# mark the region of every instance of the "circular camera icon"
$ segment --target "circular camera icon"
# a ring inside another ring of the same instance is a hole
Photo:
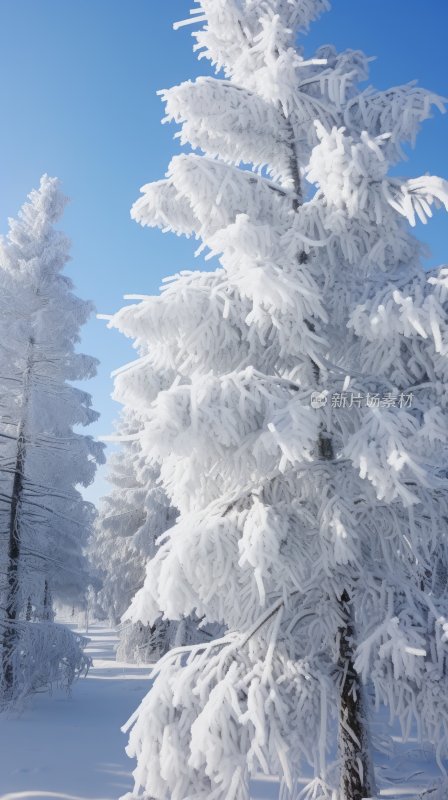
[[[326,392],[313,392],[311,395],[311,407],[317,409],[324,407],[327,403],[327,396]]]

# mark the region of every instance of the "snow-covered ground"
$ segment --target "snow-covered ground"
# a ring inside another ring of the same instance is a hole
[[[0,719],[0,800],[110,800],[114,800],[132,788],[131,772],[133,764],[124,751],[127,737],[120,732],[120,727],[128,718],[148,689],[148,666],[137,666],[116,662],[114,649],[117,639],[115,631],[95,625],[89,631],[90,642],[86,652],[93,658],[93,667],[86,678],[77,682],[69,696],[59,691],[50,696],[43,694],[32,699],[26,709],[18,716]]]
[[[148,667],[116,662],[114,649],[117,641],[116,631],[96,625],[89,630],[88,654],[93,658],[93,666],[86,679],[79,680],[69,697],[61,692],[34,697],[21,714],[0,718],[0,800],[115,800],[132,787],[131,771],[134,763],[125,754],[126,736],[120,732],[121,725],[126,721],[148,689]],[[440,775],[431,750],[413,742],[403,743],[395,736],[393,760],[377,755],[377,773],[382,797],[395,800],[408,800],[435,782]],[[278,786],[275,780],[263,779],[252,782],[252,800],[275,800],[278,796]]]

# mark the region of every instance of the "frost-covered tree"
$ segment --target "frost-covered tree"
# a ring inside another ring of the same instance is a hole
[[[226,635],[207,645],[172,651],[155,666],[153,687],[132,719],[128,754],[137,758],[133,798],[242,800],[248,796],[248,778],[258,772],[278,774],[291,792],[306,760],[315,768],[314,797],[327,796],[337,785],[344,800],[360,800],[376,792],[367,721],[370,699],[387,706],[407,735],[413,723],[444,752],[448,737],[447,606],[443,594],[428,591],[432,560],[446,545],[448,269],[426,275],[421,264],[421,248],[408,227],[430,216],[432,203],[448,203],[447,183],[429,176],[405,181],[388,173],[441,99],[413,84],[380,92],[357,87],[367,77],[368,60],[359,50],[341,52],[327,45],[306,60],[295,40],[329,4],[324,0],[199,0],[194,15],[196,48],[215,65],[218,74],[162,92],[168,119],[180,124],[180,142],[199,151],[173,158],[166,179],[145,186],[131,213],[138,222],[196,238],[221,264],[214,272],[181,273],[167,284],[159,297],[144,298],[117,313],[109,323],[134,339],[142,357],[116,380],[116,395],[143,416],[142,453],[160,465],[161,482],[180,514],[147,567],[144,587],[135,597],[127,617],[149,624],[163,611],[171,620],[192,612],[227,627]],[[336,730],[339,756],[334,764]]]
[[[156,554],[156,538],[173,524],[178,512],[170,505],[163,489],[158,483],[158,470],[143,459],[138,437],[141,427],[135,415],[124,410],[117,433],[121,448],[109,458],[109,471],[108,480],[112,487],[110,493],[103,498],[89,550],[90,559],[100,581],[100,588],[95,597],[95,604],[109,619],[112,625],[120,625],[121,618],[129,606],[134,595],[143,586],[146,562]],[[152,625],[144,625],[138,621],[124,623],[120,628],[117,659],[127,661],[150,661],[167,650],[176,639],[177,624],[159,620]]]
[[[94,594],[94,609],[107,617],[112,625],[119,626],[118,661],[143,662],[153,661],[174,646],[200,642],[212,638],[217,629],[209,626],[202,628],[199,620],[191,616],[176,622],[159,617],[150,624],[143,624],[139,619],[121,621],[137,591],[144,585],[146,563],[156,554],[158,538],[173,525],[178,513],[170,503],[161,483],[159,466],[150,462],[143,455],[139,439],[143,426],[135,413],[124,407],[116,435],[120,449],[110,457],[108,482],[112,485],[110,493],[103,498],[89,550],[90,561],[97,576],[100,587]]]
[[[94,508],[83,500],[78,487],[92,482],[97,464],[103,460],[103,447],[88,436],[74,431],[75,426],[88,425],[99,416],[91,409],[91,397],[71,383],[95,375],[97,360],[75,352],[81,326],[92,312],[92,305],[74,296],[72,282],[62,271],[69,258],[69,244],[66,236],[54,227],[62,214],[66,201],[59,188],[58,180],[44,175],[38,190],[32,191],[15,220],[9,220],[9,233],[0,240],[1,329],[0,360],[1,443],[0,462],[2,535],[0,561],[2,568],[1,634],[2,670],[0,686],[6,696],[11,697],[61,677],[63,670],[71,680],[74,668],[73,655],[80,666],[84,661],[78,643],[69,631],[53,624],[52,598],[65,602],[78,601],[86,590],[89,580],[88,564],[83,552],[93,519]],[[32,624],[35,619],[43,621],[41,626]]]
[[[112,625],[118,625],[122,615],[127,608],[134,593],[142,585],[145,565],[142,551],[134,544],[134,538],[145,521],[145,488],[137,476],[138,460],[141,456],[137,441],[126,441],[120,445],[120,449],[112,454],[108,460],[108,481],[112,488],[108,495],[102,498],[95,526],[95,533],[89,545],[89,557],[100,582],[100,587],[96,595],[96,603],[107,617]],[[138,427],[132,423],[120,425],[118,433],[125,438],[128,434],[133,437]],[[145,550],[150,549],[145,542]]]

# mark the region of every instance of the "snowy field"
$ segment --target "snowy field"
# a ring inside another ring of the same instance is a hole
[[[115,630],[94,626],[89,631],[90,642],[86,652],[94,659],[93,667],[86,678],[76,682],[70,696],[58,691],[51,697],[45,694],[33,698],[24,712],[19,716],[0,719],[0,800],[45,800],[52,798],[59,800],[114,800],[132,788],[131,771],[134,763],[125,754],[126,736],[119,730],[148,689],[148,668],[116,662],[114,650],[117,640]]]
[[[77,682],[69,696],[61,692],[33,697],[22,714],[0,718],[0,800],[114,800],[132,788],[131,771],[134,763],[125,754],[126,736],[119,731],[148,689],[148,666],[137,666],[115,661],[116,631],[96,625],[90,628],[87,652],[93,659],[93,667],[86,678]],[[380,784],[380,796],[392,800],[413,798],[436,781],[439,774],[430,750],[412,743],[403,744],[398,737],[394,737],[394,757],[391,761],[377,753],[377,773]],[[252,800],[277,800],[279,786],[273,778],[253,781]]]

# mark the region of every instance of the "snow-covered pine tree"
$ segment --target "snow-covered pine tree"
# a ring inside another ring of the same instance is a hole
[[[95,597],[95,604],[109,619],[112,625],[120,625],[121,618],[129,606],[133,596],[143,585],[146,562],[155,555],[157,537],[174,523],[177,512],[168,502],[166,494],[158,482],[158,469],[146,463],[137,438],[142,427],[135,414],[123,410],[117,433],[121,448],[110,456],[108,481],[112,486],[110,493],[103,498],[89,550],[90,560],[98,576],[100,588]],[[151,661],[167,651],[176,639],[177,624],[158,619],[153,625],[144,625],[138,621],[125,623],[120,628],[117,660],[144,662]]]
[[[421,249],[407,225],[431,215],[432,202],[448,202],[447,184],[434,176],[408,180],[389,177],[389,167],[402,157],[401,143],[414,141],[419,126],[441,99],[411,84],[382,92],[357,87],[367,77],[368,59],[360,52],[323,47],[307,60],[295,40],[328,5],[327,0],[199,0],[192,21],[204,25],[195,34],[197,49],[216,66],[218,77],[190,81],[162,93],[169,119],[181,124],[180,141],[202,152],[174,157],[165,180],[145,186],[132,214],[139,223],[199,238],[210,254],[220,256],[219,270],[176,275],[159,297],[145,298],[117,313],[109,323],[135,339],[143,354],[116,389],[145,419],[141,450],[160,464],[163,485],[181,514],[148,566],[145,584],[134,600],[128,616],[150,624],[162,611],[171,619],[193,612],[226,626],[228,634],[212,644],[169,652],[156,666],[154,686],[130,721],[129,755],[137,758],[134,797],[247,799],[249,777],[260,771],[277,773],[292,792],[305,759],[315,767],[314,797],[327,795],[338,783],[343,800],[359,800],[375,792],[363,689],[367,684],[378,704],[385,703],[408,735],[412,724],[444,752],[448,735],[446,600],[426,590],[431,561],[446,536],[448,270],[427,277],[420,263]],[[336,727],[339,753],[334,765]]]
[[[144,488],[137,478],[138,442],[126,441],[108,459],[108,482],[111,486],[111,491],[101,499],[93,536],[89,545],[89,558],[98,580],[98,588],[95,594],[94,607],[108,618],[111,625],[119,625],[121,617],[127,608],[136,589],[142,585],[144,570],[141,554],[133,544],[133,537],[144,523],[145,519],[144,505],[145,495]],[[134,436],[137,429],[134,423],[127,424],[123,421],[116,432],[123,437],[129,435]]]
[[[108,482],[113,486],[110,493],[103,498],[89,548],[89,556],[99,588],[91,594],[94,613],[107,617],[112,625],[119,626],[119,641],[117,649],[117,660],[144,663],[154,661],[174,646],[196,643],[210,639],[220,631],[216,626],[202,626],[197,618],[189,617],[176,622],[160,618],[150,624],[144,624],[139,620],[120,622],[136,592],[143,586],[146,564],[156,554],[158,538],[173,525],[178,513],[170,503],[160,483],[160,471],[158,465],[149,462],[143,455],[139,439],[143,427],[136,413],[125,407],[122,412],[116,435],[120,449],[110,457]]]
[[[103,461],[103,447],[90,437],[73,431],[75,426],[89,424],[99,416],[91,409],[91,396],[73,386],[71,382],[94,376],[97,360],[75,352],[81,326],[92,312],[92,305],[74,296],[72,282],[62,271],[68,260],[69,243],[65,235],[54,227],[62,214],[66,201],[59,188],[59,180],[43,175],[38,190],[32,191],[15,220],[10,219],[8,235],[0,239],[1,327],[1,459],[0,463],[2,534],[1,546],[2,584],[1,642],[2,662],[0,685],[2,695],[11,698],[55,680],[71,681],[76,671],[84,662],[78,639],[68,630],[53,623],[52,598],[65,602],[78,601],[86,591],[89,580],[88,564],[83,552],[94,516],[93,506],[84,501],[77,487],[92,482],[97,464]]]

